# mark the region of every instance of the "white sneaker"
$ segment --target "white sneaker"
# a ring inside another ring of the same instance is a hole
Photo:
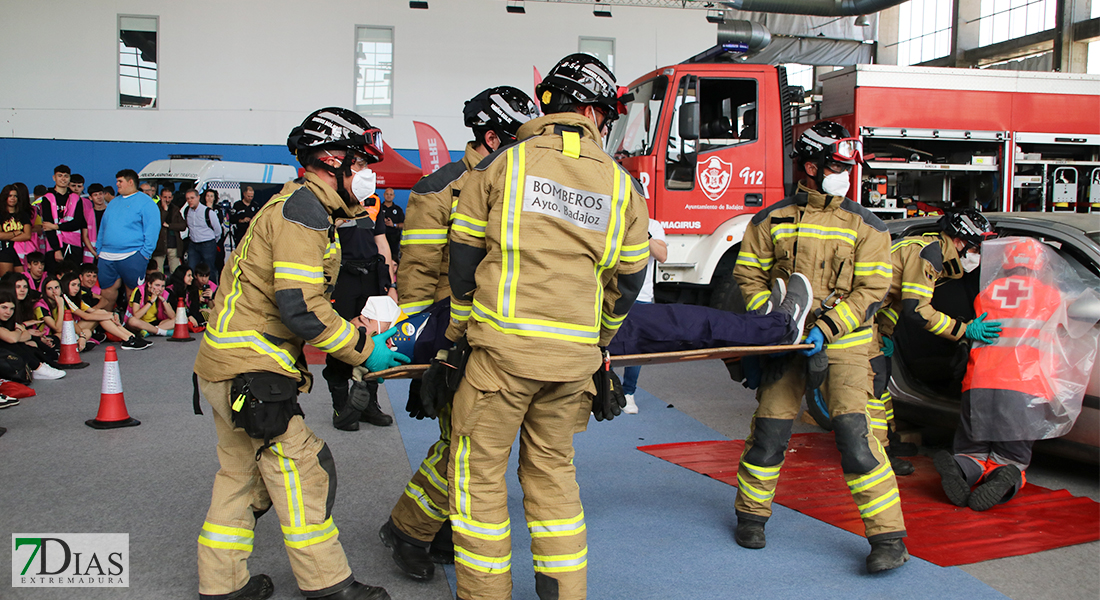
[[[627,414],[637,414],[639,411],[638,407],[635,402],[634,394],[625,394],[626,401],[626,405],[623,409],[623,412]]]
[[[65,377],[66,372],[62,370],[54,368],[43,362],[38,368],[34,370],[34,379],[41,380],[55,380]]]

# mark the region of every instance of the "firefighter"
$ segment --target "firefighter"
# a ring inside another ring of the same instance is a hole
[[[733,273],[751,310],[767,303],[773,282],[801,272],[810,280],[814,295],[815,312],[806,320],[809,331],[804,342],[815,346],[779,362],[757,391],[759,406],[753,417],[738,473],[736,543],[747,548],[764,548],[767,521],[794,420],[798,412],[808,376],[806,364],[822,362],[812,355],[826,351],[828,370],[822,388],[831,418],[846,482],[863,519],[871,550],[866,562],[869,573],[900,567],[909,557],[902,539],[906,534],[895,477],[883,448],[870,432],[866,404],[872,393],[869,361],[873,335],[870,322],[890,287],[889,233],[883,223],[863,207],[845,198],[849,185],[850,168],[861,158],[861,143],[839,124],[823,121],[804,132],[796,144],[794,158],[807,177],[798,184],[797,193],[755,215],[747,228]]]
[[[267,599],[274,590],[268,575],[249,576],[247,561],[253,547],[255,519],[274,506],[299,589],[308,598],[372,600],[389,599],[385,590],[356,582],[344,554],[331,513],[336,489],[335,467],[329,447],[305,425],[296,398],[299,391],[308,392],[312,382],[301,348],[307,342],[343,361],[377,371],[409,360],[387,348],[385,341],[395,330],[374,336],[352,326],[334,311],[327,297],[340,264],[340,247],[334,232],[333,216],[352,218],[364,211],[348,190],[361,191],[366,164],[382,159],[380,132],[354,111],[329,107],[312,113],[288,138],[288,147],[305,169],[304,179],[289,185],[258,212],[238,249],[233,253],[195,363],[196,382],[213,409],[221,468],[215,478],[211,503],[197,543],[200,598]]]
[[[459,598],[473,600],[511,598],[511,540],[505,474],[512,443],[520,432],[519,473],[534,562],[536,592],[541,600],[571,600],[586,597],[587,550],[585,522],[573,465],[572,435],[586,428],[591,411],[600,419],[612,417],[626,404],[620,392],[613,409],[607,395],[596,395],[595,372],[604,369],[602,347],[609,343],[641,289],[648,257],[648,214],[642,190],[602,147],[602,133],[618,115],[615,78],[599,60],[583,53],[562,58],[535,90],[545,116],[524,123],[516,133],[520,143],[498,150],[480,163],[462,191],[450,231],[451,322],[446,335],[457,347],[434,360],[423,382],[425,398],[431,401],[434,381],[446,380],[463,365],[464,348],[471,348],[465,363],[465,375],[453,396],[451,465],[448,472],[449,500]]]
[[[1025,472],[1030,463],[1034,438],[1029,436],[1030,424],[1043,422],[1050,413],[1048,407],[1055,395],[1049,380],[1057,378],[1053,367],[1062,359],[1048,353],[1058,346],[1046,339],[1049,333],[1042,331],[1047,322],[1058,319],[1066,298],[1042,271],[1051,268],[1042,243],[1032,238],[1021,238],[1005,249],[999,277],[988,284],[975,301],[975,307],[1004,322],[1007,328],[1005,339],[977,340],[970,352],[967,373],[963,380],[959,425],[956,430],[952,453],[940,450],[933,458],[945,493],[953,504],[983,511],[1010,500],[1026,483]],[[977,426],[1002,433],[991,439],[1012,441],[988,441],[991,437],[974,432]]]
[[[464,105],[464,124],[473,130],[475,139],[467,144],[463,159],[444,166],[419,181],[410,194],[398,276],[401,308],[409,316],[425,310],[448,310],[451,292],[448,277],[449,261],[447,239],[451,216],[457,204],[460,191],[469,179],[469,174],[482,159],[502,146],[514,143],[520,126],[539,114],[537,108],[527,95],[514,87],[503,86],[484,90]],[[438,415],[440,438],[429,450],[427,456],[409,482],[379,534],[383,542],[392,549],[395,562],[409,577],[420,580],[430,579],[434,573],[433,562],[454,563],[448,514],[447,471],[450,454],[450,406],[443,406]],[[425,417],[420,398],[420,380],[411,380],[408,409],[412,416]],[[428,347],[427,356],[414,358],[426,363],[439,348]]]
[[[899,317],[938,336],[954,341],[964,338],[989,343],[999,335],[999,323],[984,320],[985,314],[968,323],[960,322],[933,308],[931,302],[936,284],[941,278],[957,279],[979,266],[981,242],[994,236],[988,220],[975,208],[947,212],[939,221],[940,233],[902,238],[891,246],[893,277],[890,292],[875,319],[878,351],[871,360],[874,377],[874,396],[868,403],[872,429],[879,441],[886,446],[896,475],[910,475],[913,471],[912,463],[899,458],[892,452],[896,438],[893,416],[892,398],[887,387],[890,376],[890,359],[894,352],[893,333]]]

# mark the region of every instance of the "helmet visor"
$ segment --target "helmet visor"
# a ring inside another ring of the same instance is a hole
[[[829,147],[829,158],[835,161],[850,164],[862,161],[863,149],[862,142],[857,138],[847,138],[836,141]]]
[[[383,139],[381,130],[377,128],[371,128],[363,131],[364,144],[362,150],[367,157],[369,163],[373,163],[381,161],[383,157]]]

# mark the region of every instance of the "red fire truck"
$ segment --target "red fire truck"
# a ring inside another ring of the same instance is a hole
[[[744,304],[730,275],[746,225],[754,213],[782,199],[800,174],[792,172],[789,157],[795,136],[817,119],[833,119],[863,138],[866,152],[875,157],[853,172],[853,199],[888,218],[935,207],[975,205],[987,210],[1090,210],[1090,197],[1100,199],[1100,170],[1100,116],[1100,76],[1088,75],[866,65],[846,68],[824,76],[822,101],[805,104],[802,89],[787,86],[785,68],[720,60],[721,53],[707,52],[684,63],[652,71],[628,86],[634,97],[608,139],[608,150],[644,185],[649,201],[650,217],[660,220],[668,238],[668,260],[656,268],[657,298],[738,310]]]

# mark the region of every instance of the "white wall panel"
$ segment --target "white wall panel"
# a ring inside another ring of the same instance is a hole
[[[0,42],[0,136],[49,139],[276,144],[311,110],[327,105],[350,106],[353,100],[355,25],[378,25],[394,27],[394,117],[373,119],[395,148],[416,147],[412,119],[425,121],[439,129],[451,150],[460,149],[469,136],[460,119],[463,101],[492,85],[513,85],[533,94],[532,65],[545,74],[560,57],[577,50],[578,36],[615,37],[618,80],[623,84],[654,68],[682,60],[715,44],[715,25],[705,22],[704,11],[615,7],[613,19],[594,17],[588,5],[528,3],[526,15],[507,14],[504,0],[430,0],[430,10],[411,10],[405,0],[143,0],[6,0],[0,3],[0,19],[6,30]],[[158,16],[158,109],[117,109],[117,16],[123,14]]]

